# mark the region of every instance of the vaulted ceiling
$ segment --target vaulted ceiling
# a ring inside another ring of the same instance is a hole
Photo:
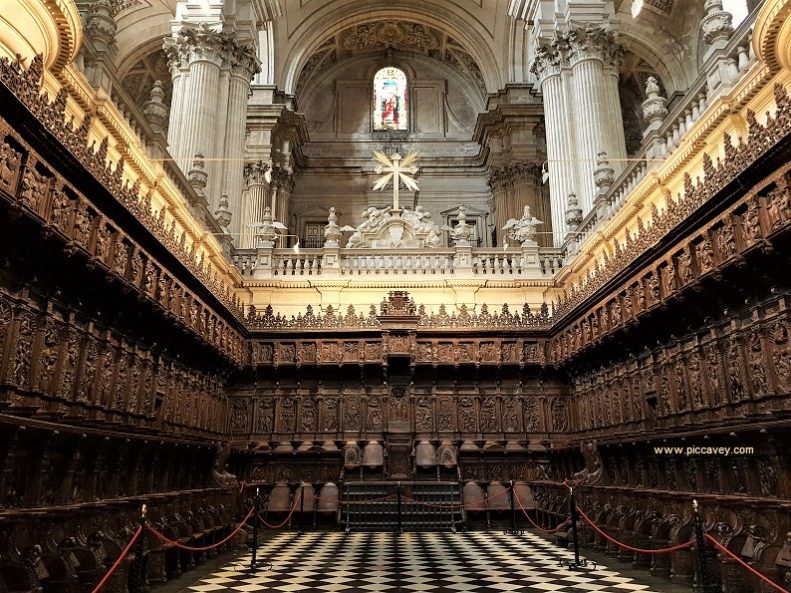
[[[429,26],[413,22],[398,20],[387,20],[359,24],[348,28],[329,38],[317,49],[302,69],[297,87],[297,94],[301,91],[307,80],[343,58],[364,53],[385,51],[389,49],[428,56],[445,63],[469,79],[483,92],[485,85],[480,68],[470,54],[455,40],[447,34]]]

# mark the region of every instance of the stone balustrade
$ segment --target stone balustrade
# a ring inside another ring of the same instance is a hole
[[[699,77],[689,88],[682,98],[669,105],[667,114],[656,129],[649,128],[645,131],[641,149],[633,156],[627,166],[606,190],[598,195],[591,210],[573,232],[567,234],[564,246],[569,257],[575,255],[579,247],[603,224],[615,216],[636,186],[651,172],[656,170],[674,151],[688,140],[688,133],[701,118],[714,101],[733,87],[757,62],[751,43],[754,13],[739,26],[724,48],[709,55],[701,68]]]
[[[490,277],[494,278],[547,280],[553,278],[563,265],[563,256],[561,248],[532,247],[501,249],[460,247],[449,249],[339,249],[335,248],[303,249],[296,253],[290,249],[275,249],[267,248],[236,250],[232,260],[244,278],[291,280],[304,281],[313,277],[325,279],[352,279],[370,277],[407,276],[427,279],[452,276],[457,278]]]

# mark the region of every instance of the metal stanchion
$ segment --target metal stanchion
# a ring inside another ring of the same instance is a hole
[[[713,568],[717,552],[707,544],[704,534],[702,521],[699,512],[699,506],[697,500],[693,499],[692,503],[693,507],[694,525],[696,544],[695,582],[692,589],[697,593],[718,593],[720,589],[716,581]]]
[[[511,522],[511,529],[504,530],[504,533],[510,535],[523,535],[524,531],[517,529],[517,524],[515,506],[516,494],[515,496],[514,485],[513,480],[510,480],[510,500]]]
[[[314,532],[317,530],[317,511],[318,503],[319,499],[314,495],[312,499],[312,528]],[[315,488],[314,491],[315,493]]]
[[[256,557],[258,545],[258,533],[260,517],[259,518],[260,510],[260,503],[261,501],[258,487],[256,487],[253,499],[253,536],[251,560],[249,569],[251,573],[254,573],[256,569]]]
[[[397,532],[402,534],[402,497],[401,484],[399,481],[397,484]]]
[[[134,593],[139,593],[145,590],[145,575],[144,564],[145,542],[144,532],[146,527],[147,515],[147,507],[144,503],[141,508],[141,514],[139,520],[139,525],[143,531],[140,535],[135,545],[134,588]]]
[[[304,482],[302,482],[300,486],[300,511],[299,522],[298,535],[302,535],[304,532]]]
[[[577,510],[574,488],[568,485],[569,491],[569,512],[572,523],[572,531],[574,555],[574,561],[567,561],[567,565],[569,569],[583,568],[588,566],[588,561],[580,558],[579,547],[579,541],[578,522],[579,518]],[[561,560],[560,565],[564,562]]]

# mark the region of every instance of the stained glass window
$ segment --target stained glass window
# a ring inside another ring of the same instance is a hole
[[[403,71],[394,67],[385,67],[378,71],[374,78],[374,103],[373,107],[374,121],[374,130],[408,130],[407,91],[407,78]]]

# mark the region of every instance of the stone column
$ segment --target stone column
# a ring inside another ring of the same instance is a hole
[[[612,32],[588,26],[584,28],[576,27],[570,29],[567,36],[570,63],[573,77],[573,99],[574,129],[576,136],[576,167],[578,174],[577,194],[585,215],[592,208],[596,195],[594,174],[598,152],[606,152],[615,166],[616,174],[622,170],[626,152],[618,89],[617,73],[623,49],[615,42]]]
[[[189,62],[184,47],[178,47],[174,45],[169,45],[165,48],[169,56],[169,63],[172,79],[172,91],[170,113],[168,129],[168,146],[172,157],[178,157],[182,130],[181,120],[183,116],[185,97],[189,96]]]
[[[576,178],[572,152],[573,140],[570,129],[570,120],[572,112],[565,90],[562,75],[564,60],[556,40],[538,46],[531,69],[538,78],[544,101],[545,122],[550,191],[550,204],[552,220],[552,228],[563,230],[567,196],[575,190]],[[562,234],[556,234],[553,242],[555,246],[561,246],[563,239]]]
[[[244,175],[247,188],[246,205],[241,224],[241,235],[240,248],[251,248],[255,247],[254,229],[249,226],[263,221],[269,190],[269,178],[270,165],[262,161],[245,164]]]
[[[205,24],[194,28],[184,27],[172,38],[166,40],[164,46],[170,60],[174,89],[168,140],[172,157],[186,174],[197,153],[205,155],[208,176],[207,193],[211,209],[217,207],[222,194],[228,195],[228,209],[235,214],[230,231],[235,234],[241,227],[244,218],[239,211],[241,202],[246,115],[250,81],[259,68],[257,56],[253,48],[241,45],[232,33],[217,32]]]
[[[238,48],[229,56],[232,61],[229,83],[227,123],[225,128],[223,172],[220,190],[230,196],[230,210],[241,214],[242,200],[246,121],[248,96],[250,92],[250,82],[258,67],[257,58],[248,48]],[[243,236],[246,229],[241,226],[245,223],[242,216],[237,216],[231,230],[234,236]]]
[[[181,129],[178,133],[178,143],[171,146],[172,155],[183,171],[187,171],[196,153],[202,153],[211,161],[214,157],[214,138],[215,124],[219,115],[216,111],[220,72],[222,43],[221,35],[205,26],[197,29],[183,29],[174,40],[167,40],[165,47],[172,62],[185,60],[190,89],[187,93],[181,90],[182,95],[178,122],[171,121],[171,125],[176,124]],[[212,168],[210,164],[209,169],[209,182],[211,187]]]

